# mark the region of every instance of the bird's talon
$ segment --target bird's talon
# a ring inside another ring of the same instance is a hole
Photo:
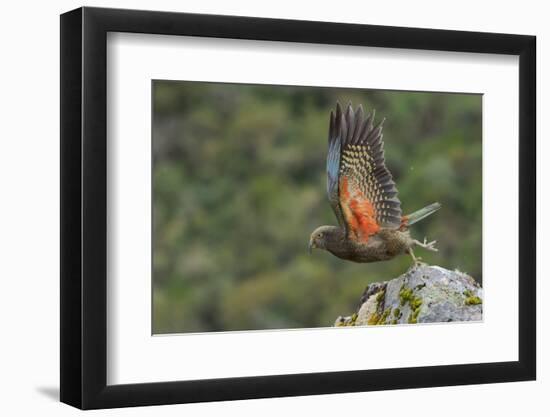
[[[428,264],[424,262],[423,261],[421,257],[418,257],[416,258],[414,263],[416,267],[425,266]]]
[[[422,242],[415,240],[415,243],[419,246],[427,250],[433,251],[434,252],[438,252],[438,250],[435,246],[435,245],[437,241],[433,240],[435,241],[428,242],[426,238],[425,237],[423,242]]]
[[[413,260],[413,265],[412,263],[411,269],[415,269],[429,265],[421,260],[423,259],[419,257]]]

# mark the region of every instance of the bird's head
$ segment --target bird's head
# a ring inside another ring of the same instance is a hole
[[[310,237],[309,244],[309,252],[311,253],[312,249],[321,249],[328,250],[333,242],[334,242],[338,239],[342,238],[342,232],[340,228],[333,226],[321,226],[314,230]]]

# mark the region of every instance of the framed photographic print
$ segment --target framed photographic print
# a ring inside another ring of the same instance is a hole
[[[82,8],[61,15],[61,401],[85,409],[531,380],[536,375],[535,328],[535,38],[531,36],[114,9]]]

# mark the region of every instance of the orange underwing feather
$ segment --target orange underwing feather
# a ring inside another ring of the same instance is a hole
[[[363,194],[357,187],[350,186],[347,176],[342,176],[340,182],[340,195],[344,216],[350,230],[350,237],[361,241],[366,242],[371,235],[375,234],[381,229],[375,218],[375,214],[373,205]]]
[[[408,223],[409,219],[408,216],[402,216],[401,223],[399,230],[404,230],[408,227]]]

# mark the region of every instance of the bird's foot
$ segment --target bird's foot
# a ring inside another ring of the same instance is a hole
[[[424,262],[423,262],[421,257],[417,257],[415,256],[413,251],[411,247],[409,250],[410,257],[411,255],[413,262],[411,269],[415,269],[422,266],[426,266],[427,264]]]
[[[424,263],[421,257],[417,257],[414,261],[414,266],[417,267],[422,266],[426,266],[427,264],[425,261]]]
[[[414,243],[419,246],[425,249],[430,251],[437,252],[438,250],[435,246],[435,245],[437,242],[436,240],[429,242],[427,240],[425,236],[423,243],[417,240],[414,240]]]
[[[426,262],[423,262],[421,257],[418,257],[414,259],[410,269],[414,270],[418,268],[424,267],[428,265]]]

